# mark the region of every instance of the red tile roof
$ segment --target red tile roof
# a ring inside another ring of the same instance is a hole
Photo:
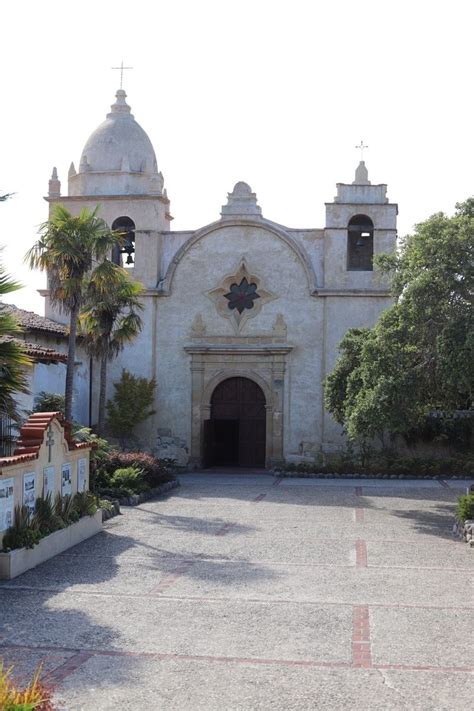
[[[51,319],[42,316],[33,312],[21,309],[12,304],[3,304],[7,309],[15,318],[25,331],[39,331],[53,333],[60,335],[68,335],[68,328],[64,325]]]
[[[64,429],[64,435],[70,451],[80,449],[92,448],[94,446],[92,442],[75,442],[71,433],[71,424],[63,418],[62,412],[40,412],[33,413],[20,429],[20,436],[13,456],[5,457],[0,459],[0,468],[38,459],[39,451],[44,439],[44,433],[54,419],[56,419]]]
[[[56,363],[58,362],[67,363],[67,354],[61,353],[51,348],[47,348],[35,343],[27,342],[12,336],[5,336],[0,338],[0,341],[5,341],[14,342],[21,346],[26,353],[35,361],[40,362],[47,362]]]

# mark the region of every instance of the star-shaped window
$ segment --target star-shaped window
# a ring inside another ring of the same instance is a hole
[[[257,292],[257,283],[249,283],[246,277],[243,277],[239,284],[235,283],[231,284],[230,291],[223,296],[228,300],[228,308],[237,310],[239,314],[242,314],[245,309],[252,309],[254,305],[254,301],[261,297]]]

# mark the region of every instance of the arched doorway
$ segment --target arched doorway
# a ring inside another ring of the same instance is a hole
[[[260,386],[250,379],[242,377],[231,377],[221,382],[214,390],[211,400],[210,420],[205,422],[204,439],[205,465],[210,466],[218,466],[265,467],[266,423],[266,403],[265,396]]]

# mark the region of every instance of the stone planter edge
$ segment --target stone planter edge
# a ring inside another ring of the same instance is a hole
[[[331,479],[335,478],[346,479],[379,479],[422,480],[431,480],[435,481],[446,480],[470,479],[472,475],[454,475],[448,474],[441,477],[435,477],[427,475],[423,475],[417,476],[409,474],[385,474],[381,473],[375,474],[363,473],[365,474],[357,473],[348,474],[330,473],[304,472],[296,472],[281,470],[271,470],[271,474],[277,478],[299,478],[322,479]]]
[[[148,500],[153,499],[171,490],[180,486],[180,482],[178,479],[168,482],[140,494],[137,494],[127,498],[119,499],[119,504],[122,506],[135,506]]]
[[[37,545],[30,549],[22,548],[13,550],[9,552],[0,552],[0,580],[8,580],[14,578],[76,545],[82,541],[95,535],[102,530],[102,510],[98,509],[94,516],[86,516],[64,529],[59,530],[41,539]]]
[[[463,522],[455,521],[453,528],[453,534],[460,538],[465,542],[471,547],[474,547],[474,520],[466,520]]]

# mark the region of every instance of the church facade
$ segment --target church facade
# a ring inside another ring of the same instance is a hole
[[[327,204],[325,228],[291,229],[265,218],[250,185],[239,181],[229,193],[217,221],[193,231],[171,231],[170,203],[150,139],[131,115],[124,90],[119,90],[109,115],[86,142],[77,171],[72,163],[68,178],[68,195],[62,195],[55,169],[49,184],[49,208],[61,202],[73,213],[100,205],[100,214],[110,226],[128,234],[122,251],[111,256],[145,286],[142,334],[109,366],[108,397],[124,368],[139,376],[156,378],[156,414],[141,426],[140,439],[159,456],[174,456],[180,464],[269,467],[286,460],[298,461],[340,449],[344,443],[341,430],[324,408],[322,382],[335,364],[338,344],[349,327],[373,326],[382,310],[391,304],[387,285],[373,269],[373,255],[395,250],[397,205],[388,201],[385,184],[371,184],[363,161],[357,166],[354,182],[337,184],[337,196]],[[59,321],[65,317],[54,311],[46,294],[46,315]]]

